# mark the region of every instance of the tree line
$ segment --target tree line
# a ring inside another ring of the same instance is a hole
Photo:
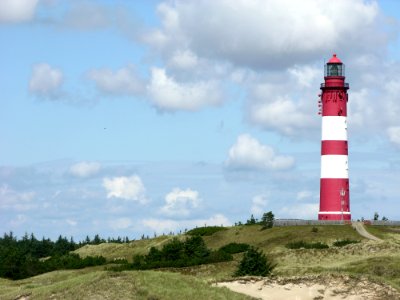
[[[17,239],[12,232],[3,235],[0,239],[0,277],[14,279],[20,279],[59,269],[74,269],[83,268],[88,266],[101,265],[106,263],[105,258],[100,256],[81,258],[77,254],[69,253],[88,244],[93,245],[106,242],[123,243],[129,242],[128,238],[121,238],[113,239],[109,238],[106,240],[97,235],[92,239],[88,237],[83,241],[76,243],[72,237],[69,239],[60,235],[56,241],[53,241],[48,238],[37,239],[33,233],[29,235],[25,234],[21,239]]]

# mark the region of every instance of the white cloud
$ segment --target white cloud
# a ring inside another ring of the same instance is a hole
[[[272,147],[265,145],[263,145],[256,139],[247,134],[243,134],[238,137],[236,142],[229,150],[228,159],[226,162],[227,168],[237,169],[270,170],[283,170],[291,168],[294,166],[294,158],[290,156],[277,155]]]
[[[177,232],[178,230],[191,229],[196,227],[207,226],[230,226],[231,222],[222,214],[216,214],[206,219],[181,220],[179,221],[168,219],[157,219],[153,218],[145,219],[141,221],[143,226],[149,228],[158,234],[171,232]]]
[[[13,219],[8,223],[13,227],[18,227],[24,224],[28,221],[28,217],[27,216],[22,214],[17,214],[14,219]]]
[[[198,57],[192,52],[188,50],[176,50],[172,55],[168,62],[168,64],[172,67],[180,69],[185,69],[190,70],[197,66],[198,64]]]
[[[399,146],[400,146],[400,126],[393,126],[395,127],[390,127],[387,129],[388,137],[389,135],[389,140],[393,143]]]
[[[135,175],[128,177],[123,177],[103,178],[103,186],[107,191],[107,198],[117,198],[134,201],[143,204],[148,201],[145,196],[145,188],[140,177]]]
[[[266,195],[257,195],[253,197],[250,211],[255,217],[260,216],[265,212],[265,209],[268,203],[268,196]]]
[[[130,218],[124,217],[123,218],[119,218],[112,220],[108,222],[110,227],[115,230],[119,230],[126,229],[133,226],[133,222]]]
[[[271,101],[255,101],[249,105],[249,118],[251,122],[260,126],[266,129],[272,129],[281,133],[282,134],[290,136],[294,136],[299,130],[313,127],[314,123],[312,118],[310,117],[310,113],[305,112],[299,103],[294,101],[287,95],[283,95],[275,94],[275,100]]]
[[[198,207],[201,200],[200,200],[198,191],[190,189],[183,190],[179,188],[175,188],[165,196],[165,204],[160,211],[164,214],[170,216],[175,216],[186,217],[190,215],[192,209],[194,209]]]
[[[71,166],[70,169],[70,173],[75,176],[80,177],[82,178],[91,176],[99,172],[99,171],[101,167],[100,163],[94,162],[87,162],[83,162],[77,163]]]
[[[30,92],[39,96],[56,97],[60,95],[60,88],[63,82],[63,73],[58,69],[53,67],[46,63],[40,63],[42,64],[37,64],[33,66],[33,70],[31,78],[29,84],[29,88]]]
[[[177,221],[173,220],[168,220],[149,218],[151,219],[148,219],[142,220],[143,227],[144,226],[148,228],[149,228],[158,234],[170,232],[170,231],[175,232],[179,227],[181,223]]]
[[[0,0],[0,22],[22,22],[31,20],[34,16],[37,5],[40,0]]]
[[[290,218],[301,219],[314,220],[318,218],[319,204],[315,203],[303,203],[299,204],[294,204],[290,206],[282,207],[279,212],[279,218]]]
[[[299,85],[299,86],[307,88],[311,88],[316,81],[316,80],[320,80],[323,78],[320,78],[322,72],[321,68],[312,67],[307,65],[303,66],[295,66],[292,68],[288,69],[289,74],[294,77]]]
[[[189,49],[199,56],[217,59],[227,60],[237,65],[258,68],[288,66],[296,62],[300,63],[310,60],[323,53],[330,52],[334,49],[340,49],[344,52],[360,52],[365,49],[365,42],[372,39],[375,45],[386,41],[386,34],[382,32],[378,33],[375,27],[378,20],[379,9],[376,1],[353,0],[355,1],[340,0],[328,2],[317,0],[309,0],[298,2],[290,0],[237,0],[233,6],[231,0],[213,1],[204,1],[186,0],[161,3],[158,7],[158,12],[161,18],[161,28],[156,29],[145,37],[146,41],[154,47],[164,53],[173,53],[178,49]]]
[[[310,191],[308,190],[305,190],[298,192],[296,196],[296,199],[302,201],[300,200],[309,199],[313,196],[313,193]]]
[[[92,70],[88,72],[88,78],[94,81],[98,90],[105,93],[121,95],[135,95],[139,94],[143,92],[144,86],[143,82],[139,77],[134,70],[133,66],[129,66],[124,68],[121,68],[115,71],[108,69],[98,69]]]
[[[66,219],[66,223],[71,226],[76,226],[78,223],[76,220],[70,219]]]
[[[179,110],[194,111],[198,110],[206,106],[216,106],[223,102],[222,96],[217,83],[215,81],[185,82],[178,82],[173,78],[167,76],[165,69],[153,68],[151,72],[151,80],[147,87],[147,91],[151,101],[158,109],[166,111],[175,111]]]
[[[71,28],[85,30],[90,30],[99,28],[103,28],[107,26],[111,23],[111,15],[108,9],[105,7],[93,2],[93,3],[87,1],[85,2],[72,2],[72,6],[70,10],[68,10],[64,17],[64,21],[65,25]]]
[[[12,189],[7,185],[3,184],[0,188],[0,208],[3,210],[10,209],[16,211],[27,211],[37,207],[37,206],[33,201],[37,195],[35,192],[31,191],[25,192],[27,191],[17,191]]]

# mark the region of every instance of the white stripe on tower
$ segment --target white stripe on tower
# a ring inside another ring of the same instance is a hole
[[[322,141],[326,140],[330,140],[347,141],[347,121],[345,116],[323,116],[322,119]]]
[[[346,155],[322,155],[321,158],[321,178],[334,178],[345,179],[349,178],[348,175],[348,156]]]

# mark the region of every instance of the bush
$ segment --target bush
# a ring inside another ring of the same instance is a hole
[[[330,247],[326,244],[319,242],[313,243],[309,243],[302,241],[298,241],[296,242],[288,243],[286,246],[287,248],[292,249],[302,249],[300,248],[309,249],[325,249]]]
[[[338,240],[333,243],[333,246],[337,247],[341,247],[345,246],[349,244],[359,243],[361,241],[353,240],[346,239],[344,240]]]
[[[187,234],[193,236],[210,236],[219,231],[226,230],[226,228],[225,227],[213,226],[208,226],[210,227],[205,227],[195,228],[188,231]]]
[[[266,276],[270,275],[272,271],[276,266],[270,259],[265,256],[262,251],[251,247],[245,253],[239,265],[237,270],[234,274],[234,276],[243,276],[247,275],[260,276]]]
[[[239,253],[247,251],[250,247],[250,245],[248,244],[242,243],[238,243],[232,242],[234,243],[230,243],[218,249],[227,253],[232,254]]]
[[[128,269],[143,270],[161,268],[166,268],[170,267],[177,268],[224,261],[228,261],[233,259],[232,255],[226,252],[220,250],[214,251],[209,250],[206,246],[203,239],[199,236],[192,236],[185,241],[181,241],[176,238],[163,246],[161,250],[154,247],[152,247],[147,255],[135,255],[133,258],[133,263],[111,268],[112,270],[119,271]]]

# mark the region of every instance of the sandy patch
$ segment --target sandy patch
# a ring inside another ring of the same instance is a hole
[[[308,276],[306,277],[280,278],[269,279],[263,278],[244,278],[234,281],[217,283],[216,285],[220,287],[226,287],[236,292],[248,295],[257,299],[270,300],[364,300],[383,300],[400,299],[400,294],[394,289],[389,286],[382,284],[372,283],[365,279],[353,279],[346,276]]]

